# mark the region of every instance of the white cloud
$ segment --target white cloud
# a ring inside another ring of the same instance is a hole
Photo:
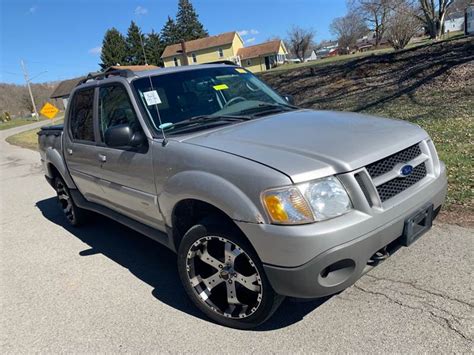
[[[251,29],[247,30],[242,30],[237,32],[240,36],[255,35],[259,34],[259,31],[255,29]]]
[[[28,11],[30,14],[33,14],[37,11],[38,7],[37,5],[33,5],[35,6],[31,6]]]
[[[134,11],[134,14],[137,16],[147,15],[148,13],[148,9],[141,6],[137,6]]]
[[[101,46],[97,46],[99,47],[95,47],[88,50],[90,51],[88,51],[90,54],[97,55],[101,54],[102,48]]]
[[[256,38],[254,37],[250,38],[249,38],[245,40],[245,43],[251,43],[255,42]]]

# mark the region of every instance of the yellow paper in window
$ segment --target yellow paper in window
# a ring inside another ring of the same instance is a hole
[[[244,74],[248,73],[247,72],[245,69],[239,68],[234,69],[239,73]]]
[[[217,91],[225,90],[229,89],[227,85],[225,84],[219,84],[221,85],[216,85],[212,87]]]

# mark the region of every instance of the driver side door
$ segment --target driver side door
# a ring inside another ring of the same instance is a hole
[[[101,168],[101,176],[100,183],[104,192],[103,204],[108,207],[136,220],[153,227],[159,227],[161,221],[157,204],[156,191],[154,178],[151,144],[146,139],[141,147],[110,147],[105,144],[104,136],[107,129],[119,125],[127,124],[135,131],[143,131],[128,92],[125,86],[118,82],[98,87],[98,122],[99,142],[97,147]]]

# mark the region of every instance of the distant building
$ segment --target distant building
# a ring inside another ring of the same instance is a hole
[[[267,42],[257,45],[245,47],[244,42],[237,32],[228,32],[222,34],[180,43],[170,45],[166,47],[162,55],[163,62],[165,67],[210,63],[224,61],[231,61],[238,65],[248,68],[251,72],[258,72],[268,70],[279,64],[285,63],[287,51],[281,40]]]
[[[465,18],[464,13],[460,12],[456,12],[446,17],[444,24],[444,33],[453,32],[464,31],[465,22]]]
[[[239,49],[238,54],[242,66],[253,72],[259,72],[267,70],[282,64],[286,61],[286,57],[288,53],[283,41],[279,40],[275,40],[260,44],[242,48]]]
[[[310,55],[306,60],[307,61],[312,61],[322,59],[328,57],[337,56],[339,53],[338,42],[334,41],[335,42],[326,42],[321,48],[317,49],[313,49]]]
[[[83,76],[79,77],[62,81],[61,81],[55,89],[50,96],[51,99],[60,100],[62,100],[63,105],[65,110],[67,107],[68,101],[70,94],[75,87],[87,77]]]
[[[465,13],[465,26],[464,31],[466,35],[474,35],[474,4],[471,4],[466,8]]]
[[[356,42],[355,50],[358,52],[364,52],[375,49],[376,45],[376,35],[375,31],[370,31],[369,33],[361,38],[359,38]],[[383,37],[382,37],[379,43],[378,42],[378,47],[387,47],[389,44],[387,39]]]

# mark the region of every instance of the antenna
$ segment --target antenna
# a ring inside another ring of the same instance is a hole
[[[164,147],[167,145],[168,141],[165,134],[163,124],[157,103],[155,103],[154,106],[158,117],[159,123],[159,127],[158,127],[161,131],[163,137],[162,146]],[[147,67],[148,65],[145,48],[143,42],[143,37],[141,33],[140,36],[140,42],[144,58],[145,64]],[[155,91],[151,77],[151,75],[148,75],[149,83],[150,81],[150,86],[152,91]]]
[[[157,103],[154,104],[156,110],[159,122],[159,126],[158,128],[160,129],[163,136],[162,146],[164,147],[167,145],[168,141],[165,134],[163,124]],[[150,81],[151,90],[153,91],[155,90],[153,84],[151,77],[151,75],[148,75],[149,83]]]

